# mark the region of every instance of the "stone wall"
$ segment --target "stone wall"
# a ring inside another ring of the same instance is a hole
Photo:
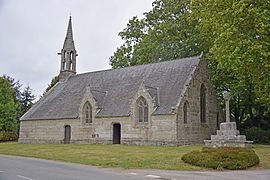
[[[187,142],[191,141],[194,143],[203,143],[203,140],[210,139],[211,134],[215,134],[218,127],[219,123],[223,121],[217,101],[215,92],[209,77],[207,65],[206,61],[201,61],[199,65],[195,71],[191,80],[187,86],[186,85],[187,90],[183,95],[178,107],[177,120],[177,139],[180,141],[187,141]],[[200,115],[200,91],[202,83],[206,86],[206,122],[201,124]],[[183,106],[186,101],[188,102],[187,115],[187,123],[184,123],[183,117],[184,115]]]
[[[113,133],[113,124],[117,123],[121,124],[121,144],[136,144],[145,145],[149,144],[154,145],[169,145],[175,144],[176,138],[176,126],[175,115],[159,115],[157,116],[152,116],[148,125],[134,125],[133,118],[129,117],[111,117],[95,118],[92,124],[86,124],[80,119],[73,119],[51,120],[27,120],[21,121],[20,135],[19,142],[22,143],[63,143],[64,137],[64,128],[67,124],[71,126],[71,143],[103,143],[105,144],[112,143]]]

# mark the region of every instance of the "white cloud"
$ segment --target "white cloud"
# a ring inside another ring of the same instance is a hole
[[[129,19],[136,15],[142,18],[143,12],[150,11],[152,0],[101,0],[97,1],[91,0],[26,0],[22,1],[18,0],[0,0],[0,52],[1,56],[0,61],[0,75],[6,74],[20,81],[25,85],[29,84],[36,95],[40,95],[45,89],[50,82],[51,78],[59,73],[60,63],[60,57],[56,54],[60,52],[64,41],[69,15],[72,14],[73,28],[73,32],[76,48],[79,55],[77,58],[77,72],[80,73],[110,68],[109,62],[109,58],[122,42],[118,34],[122,30],[126,27]]]

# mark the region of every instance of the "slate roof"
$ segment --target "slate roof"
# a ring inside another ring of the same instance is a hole
[[[49,119],[76,118],[80,117],[78,111],[83,97],[86,90],[86,86],[90,85],[90,89],[98,105],[101,109],[96,116],[98,117],[105,116],[129,116],[130,112],[131,103],[142,83],[149,89],[149,94],[156,99],[156,103],[157,107],[154,114],[169,114],[172,107],[176,106],[181,94],[184,90],[200,60],[199,56],[187,58],[150,64],[134,66],[130,67],[92,72],[81,74],[71,76],[69,79],[63,82],[59,82],[51,91],[31,108],[20,120]]]

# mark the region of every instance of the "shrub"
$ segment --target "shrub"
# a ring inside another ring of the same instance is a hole
[[[256,127],[252,127],[252,128],[246,130],[245,133],[248,140],[251,140],[255,142],[256,143],[265,143],[270,144],[270,130],[264,130],[260,128]]]
[[[18,134],[15,132],[6,132],[2,131],[4,132],[0,132],[0,142],[5,141],[13,141],[18,140]]]
[[[194,165],[208,168],[219,169],[228,169],[232,170],[241,169],[245,169],[252,166],[259,164],[259,158],[256,154],[252,149],[242,148],[225,147],[219,148],[209,148],[205,147],[200,151],[192,151],[182,156],[182,160],[186,163],[188,163]]]

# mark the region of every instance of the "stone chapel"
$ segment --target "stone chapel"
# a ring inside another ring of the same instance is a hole
[[[74,42],[73,37],[71,17],[70,17],[66,36],[63,47],[61,51],[61,62],[60,67],[59,82],[48,92],[27,112],[20,118],[20,128],[19,143],[91,143],[114,144],[155,145],[159,145],[174,146],[201,143],[215,133],[222,119],[215,92],[209,76],[207,63],[198,56],[150,64],[140,65],[129,67],[91,72],[80,74],[76,74],[77,53]]]

